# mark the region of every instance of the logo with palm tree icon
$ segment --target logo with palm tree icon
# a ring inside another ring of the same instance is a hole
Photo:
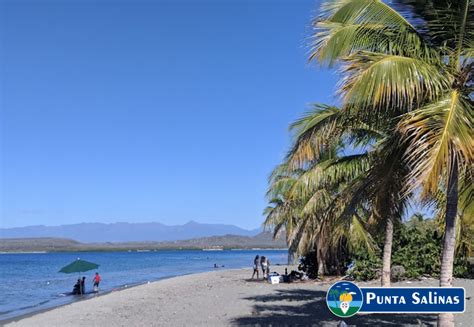
[[[329,289],[327,293],[326,300],[327,305],[330,311],[335,315],[339,317],[350,317],[356,314],[360,309],[362,305],[362,293],[358,286],[353,283],[343,281],[345,282],[338,282],[332,285]]]

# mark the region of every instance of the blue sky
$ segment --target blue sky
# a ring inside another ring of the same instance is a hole
[[[253,229],[262,223],[268,174],[284,155],[289,141],[288,124],[307,110],[310,102],[332,102],[337,80],[334,72],[321,70],[307,63],[306,41],[311,17],[315,15],[318,5],[316,1],[227,0],[119,1],[66,1],[0,0],[1,58],[1,225],[7,227],[42,224],[53,225],[82,222],[157,221],[169,224],[180,224],[192,220],[210,223],[228,223]]]

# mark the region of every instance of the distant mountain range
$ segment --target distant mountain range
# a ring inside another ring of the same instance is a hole
[[[85,223],[55,226],[32,226],[13,228],[0,228],[0,238],[42,238],[47,237],[72,239],[81,242],[91,243],[116,242],[173,241],[224,235],[228,234],[252,237],[262,232],[262,229],[247,230],[233,225],[219,224],[205,224],[191,221],[183,225],[167,225],[156,222],[144,223],[130,223],[120,222],[108,224],[100,223]]]

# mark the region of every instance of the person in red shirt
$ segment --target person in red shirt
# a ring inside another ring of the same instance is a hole
[[[101,277],[98,272],[96,272],[95,277],[93,279],[93,286],[95,291],[98,290],[99,284],[101,280]]]

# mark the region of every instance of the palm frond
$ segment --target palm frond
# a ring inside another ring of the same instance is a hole
[[[327,150],[329,145],[337,140],[337,135],[341,133],[337,123],[341,120],[340,110],[336,107],[319,104],[315,104],[314,109],[290,125],[290,130],[294,135],[294,145],[290,150],[287,156],[288,162],[291,167],[300,167],[309,160],[315,160],[321,157],[321,154]]]
[[[416,17],[415,25],[417,29],[429,42],[442,51],[447,50],[454,50],[461,40],[463,47],[467,47],[470,40],[474,39],[474,8],[472,0],[461,0],[457,1],[449,0],[391,0],[395,3],[405,5],[406,11],[409,11],[412,17]]]
[[[394,112],[408,112],[417,104],[435,99],[442,91],[449,88],[451,79],[448,74],[442,71],[439,67],[418,59],[393,55],[370,53],[358,53],[347,58],[343,70],[346,77],[342,83],[341,93],[347,106],[363,108],[376,108],[380,110],[397,110]]]
[[[320,14],[320,18],[342,23],[356,23],[360,24],[381,23],[385,26],[389,26],[398,28],[403,27],[409,28],[414,31],[416,30],[409,21],[402,16],[394,9],[382,1],[378,0],[338,0],[325,2],[321,7]]]
[[[331,202],[332,200],[331,194],[325,189],[321,189],[314,192],[307,202],[303,205],[301,212],[302,215],[313,215],[316,213],[320,213],[322,217],[322,215]]]
[[[336,191],[339,186],[349,182],[367,171],[370,166],[370,162],[372,158],[370,153],[362,153],[333,159],[329,159],[311,166],[305,172],[295,179],[287,194],[288,198],[293,199],[302,199],[303,202],[307,201],[317,192],[322,189]]]
[[[377,247],[377,245],[367,227],[367,224],[359,215],[355,214],[348,220],[348,224],[336,224],[331,231],[332,238],[330,239],[331,247],[337,247],[340,242],[344,238],[348,240],[348,246],[351,251],[359,250],[364,249],[370,253],[373,253]]]
[[[446,172],[452,169],[453,158],[452,153],[458,158],[458,162],[462,165],[473,165],[473,150],[474,140],[472,131],[473,121],[473,115],[472,106],[467,99],[463,99],[457,90],[453,90],[443,98],[411,113],[405,115],[399,125],[399,129],[405,136],[406,141],[410,144],[407,153],[407,158],[413,170],[410,175],[413,182],[410,186],[411,191],[422,184],[424,194],[436,194],[440,181],[440,176],[447,176]]]
[[[314,31],[310,42],[310,60],[317,60],[321,64],[327,63],[330,67],[337,60],[356,52],[367,51],[421,58],[431,60],[434,53],[430,47],[423,39],[409,21],[383,1],[373,0],[343,0],[328,2],[321,6],[321,13],[313,22]]]

